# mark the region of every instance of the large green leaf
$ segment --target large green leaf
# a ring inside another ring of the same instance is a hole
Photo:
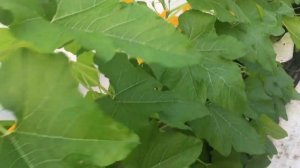
[[[193,120],[197,118],[200,118],[208,114],[207,110],[203,103],[193,100],[187,100],[174,92],[170,91],[162,91],[162,85],[152,77],[138,67],[131,65],[125,54],[117,54],[109,63],[100,66],[100,70],[110,79],[110,82],[115,91],[115,94],[113,98],[107,97],[98,101],[107,112],[115,118],[125,123],[132,128],[137,129],[148,123],[148,117],[155,112],[159,113],[160,118],[172,126],[175,126],[181,128],[188,128],[183,124],[187,121]],[[114,67],[122,65],[122,69],[117,69]]]
[[[171,89],[179,93],[185,99],[194,100],[198,100],[201,102],[205,102],[207,98],[211,101],[232,112],[237,113],[243,113],[246,107],[246,97],[244,89],[244,85],[240,71],[239,67],[233,62],[222,59],[215,57],[210,58],[206,57],[196,66],[191,66],[184,68],[179,69],[163,68],[159,68],[156,66],[152,66],[157,77],[161,82]]]
[[[89,1],[59,0],[57,11],[51,23],[44,20],[39,17],[34,17],[31,19],[25,20],[17,24],[11,25],[12,30],[17,37],[31,41],[35,41],[38,46],[40,41],[42,44],[47,45],[42,38],[41,34],[44,34],[53,46],[41,46],[48,51],[54,46],[59,47],[68,40],[75,39],[79,41],[83,46],[87,42],[89,47],[100,47],[98,56],[104,57],[105,59],[113,57],[111,55],[102,54],[103,50],[110,53],[112,52],[111,46],[104,47],[98,43],[104,44],[111,40],[114,45],[114,50],[122,50],[128,53],[133,57],[139,57],[148,62],[155,62],[170,66],[181,66],[189,63],[194,64],[198,62],[199,54],[187,50],[189,43],[188,39],[177,31],[174,27],[157,16],[144,5],[139,4],[127,5],[123,4],[116,0],[104,1],[105,0]],[[98,37],[94,41],[89,40],[85,41],[87,35]],[[20,30],[35,29],[35,31],[25,32]],[[104,39],[103,35],[108,37]],[[42,27],[44,29],[37,29]]]
[[[221,57],[232,60],[239,58],[245,55],[245,47],[233,37],[225,35],[218,36],[214,29],[215,17],[198,11],[193,10],[183,14],[180,18],[180,24],[179,26],[194,44],[197,51],[206,56],[206,57],[199,61],[199,65],[181,69],[182,70],[174,69],[166,69],[159,77],[164,84],[173,89],[176,88],[176,91],[179,91],[181,95],[187,95],[188,97],[192,97],[205,99],[207,97],[215,103],[231,111],[236,111],[241,113],[245,110],[246,98],[244,91],[244,87],[242,78],[240,74],[240,70],[236,64],[220,58]],[[208,95],[204,95],[203,86],[203,81],[206,85]]]
[[[180,168],[187,167],[196,161],[202,150],[202,142],[198,139],[179,133],[173,131],[169,132],[162,132],[156,128],[151,128],[143,129],[141,135],[141,145],[137,147],[125,161],[125,167],[128,168]]]
[[[217,58],[208,58],[208,57],[203,60],[202,64],[200,64],[193,69],[195,76],[201,77],[205,81],[208,91],[208,99],[222,107],[232,112],[238,113],[242,113],[245,109],[246,103],[246,97],[244,89],[244,85],[240,71],[239,67],[235,63],[221,59]]]
[[[187,54],[186,48],[189,43],[186,37],[177,32],[170,24],[168,24],[157,16],[144,5],[135,4],[129,5],[119,4],[119,2],[115,0],[111,1],[96,1],[95,5],[93,1],[85,1],[83,9],[80,2],[74,4],[72,0],[60,0],[58,7],[57,13],[51,22],[55,24],[60,24],[66,27],[85,32],[101,32],[106,36],[112,39],[116,47],[128,53],[134,57],[140,57],[147,62],[154,62],[172,66],[177,65],[185,65],[188,63],[193,63],[197,62],[197,55],[193,55]],[[72,9],[68,4],[72,3]]]
[[[63,55],[44,55],[32,52],[26,49],[22,49],[10,53],[9,57],[3,61],[0,71],[0,101],[3,106],[8,109],[14,111],[18,118],[17,124],[17,128],[13,133],[0,138],[0,161],[2,167],[21,168],[53,167],[58,168],[73,167],[104,166],[125,158],[132,148],[136,146],[138,142],[138,137],[130,131],[121,125],[104,116],[94,103],[84,99],[77,91],[78,84],[73,80],[67,60]]]
[[[254,128],[249,125],[246,120],[236,115],[226,111],[221,108],[217,107],[218,106],[211,105],[209,109],[211,115],[208,116],[201,119],[196,120],[190,123],[192,128],[198,137],[205,138],[211,146],[221,154],[226,156],[230,154],[232,147],[239,152],[245,152],[251,154],[260,154],[264,153],[264,146],[259,135],[257,133]]]

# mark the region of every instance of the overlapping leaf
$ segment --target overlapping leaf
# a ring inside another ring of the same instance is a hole
[[[0,160],[2,167],[21,168],[55,167],[59,168],[79,166],[104,166],[125,158],[132,148],[136,146],[138,142],[137,136],[121,125],[104,116],[94,103],[88,101],[82,98],[77,89],[78,85],[73,79],[66,59],[61,55],[45,55],[32,52],[26,49],[22,49],[10,53],[9,57],[3,61],[0,70],[0,102],[6,108],[15,112],[18,117],[17,128],[13,133],[0,138]]]
[[[11,26],[12,30],[19,37],[31,41],[35,41],[37,45],[43,42],[39,35],[44,34],[51,42],[53,46],[40,46],[48,51],[54,47],[58,47],[68,40],[74,39],[79,40],[81,44],[90,47],[99,48],[98,53],[107,60],[112,57],[112,52],[119,49],[125,51],[134,57],[141,57],[147,62],[154,62],[172,66],[186,65],[189,63],[194,64],[198,62],[199,54],[195,53],[191,54],[187,49],[189,43],[186,37],[176,31],[173,27],[150,11],[146,6],[137,4],[129,5],[121,4],[118,0],[105,1],[101,0],[95,1],[78,1],[62,0],[58,2],[57,11],[51,22],[46,21],[40,17],[33,17],[22,22]],[[85,41],[89,34],[91,38],[94,36],[98,38],[93,41],[89,40]],[[97,46],[99,44],[111,44],[105,47]],[[20,31],[30,27],[30,32]],[[110,55],[103,54],[104,51]],[[38,28],[43,27],[45,29],[37,29]],[[173,61],[169,61],[171,58]],[[31,29],[36,29],[35,31]]]
[[[173,126],[181,128],[188,128],[183,124],[187,121],[202,117],[208,114],[206,107],[201,103],[194,100],[188,100],[181,98],[179,94],[171,91],[161,91],[162,85],[152,77],[137,67],[133,67],[124,54],[117,54],[113,59],[113,60],[106,64],[101,66],[100,70],[110,79],[110,82],[115,91],[115,95],[112,99],[108,97],[99,100],[100,105],[107,112],[115,118],[125,123],[130,127],[134,129],[138,129],[143,125],[147,125],[149,116],[154,113],[158,113],[162,120]],[[115,69],[117,65],[122,65],[122,69]]]
[[[197,52],[201,53],[210,57],[215,56],[219,56],[228,59],[233,60],[244,56],[246,52],[244,45],[236,39],[231,36],[221,35],[219,37],[215,31],[215,22],[216,20],[214,16],[195,10],[192,10],[187,12],[180,16],[180,24],[179,26],[194,44]]]

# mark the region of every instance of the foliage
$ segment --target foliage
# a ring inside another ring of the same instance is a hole
[[[300,1],[286,0],[265,1],[261,0],[188,0],[189,4],[173,11],[168,10],[168,4],[162,1],[165,10],[160,16],[148,9],[144,3],[130,1],[106,0],[0,0],[0,21],[9,27],[0,29],[0,102],[3,107],[13,112],[18,117],[16,122],[10,129],[7,123],[1,122],[0,153],[1,166],[12,168],[74,168],[98,168],[102,167],[115,168],[200,168],[250,168],[265,167],[270,163],[269,159],[277,152],[269,137],[277,139],[283,138],[288,134],[277,124],[280,117],[287,119],[284,105],[296,96],[292,80],[275,60],[275,54],[272,46],[273,40],[285,33],[284,26],[289,31],[297,47],[300,45],[300,19],[295,15],[292,4]],[[70,53],[77,55],[77,62],[69,62],[64,54],[53,51],[63,47]],[[108,90],[99,80],[99,74],[103,74],[111,81]],[[84,98],[78,91],[79,83],[87,88],[88,92]],[[175,16],[179,9],[185,12],[179,17]]]

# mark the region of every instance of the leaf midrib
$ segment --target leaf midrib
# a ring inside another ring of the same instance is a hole
[[[41,138],[46,138],[59,140],[72,141],[76,141],[89,142],[93,142],[110,141],[119,142],[123,141],[127,141],[128,140],[124,140],[120,139],[121,140],[113,139],[87,139],[73,138],[61,136],[57,136],[51,135],[42,134],[31,132],[20,131],[16,131],[14,134],[20,135],[31,136]]]
[[[176,158],[178,155],[182,155],[182,154],[187,152],[191,150],[193,150],[194,147],[196,147],[196,144],[195,144],[189,148],[185,150],[180,153],[176,153],[175,155],[171,155],[171,156],[162,161],[160,161],[154,165],[150,167],[153,168],[159,168],[161,165],[162,164],[172,159],[172,158]]]

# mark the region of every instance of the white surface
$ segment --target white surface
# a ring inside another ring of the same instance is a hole
[[[16,117],[12,114],[13,113],[9,111],[2,108],[1,104],[0,107],[0,120],[16,120]]]
[[[282,120],[281,119],[280,124],[288,133],[288,137],[281,140],[275,141],[274,142],[275,146],[276,146],[278,151],[278,155],[274,156],[272,160],[272,162],[269,168],[300,168],[300,132],[299,134],[300,126],[300,101],[292,101],[286,106],[288,117],[288,121]],[[300,92],[300,83],[299,83],[296,88],[297,91]]]
[[[278,42],[274,43],[273,47],[275,51],[276,55],[276,61],[280,62],[281,63],[289,61],[291,58],[292,60],[294,49],[294,44],[289,33],[286,33]]]

